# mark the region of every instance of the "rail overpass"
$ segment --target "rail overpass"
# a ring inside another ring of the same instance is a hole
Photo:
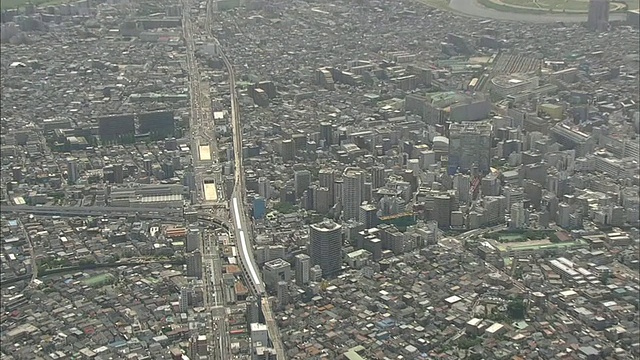
[[[141,218],[160,219],[183,219],[184,211],[181,207],[180,209],[170,208],[149,208],[127,207],[108,207],[104,206],[76,207],[50,206],[40,206],[16,205],[14,206],[0,206],[0,213],[27,213],[36,215],[59,216],[96,216],[109,215],[107,216],[120,215],[125,216],[132,215],[136,215]]]

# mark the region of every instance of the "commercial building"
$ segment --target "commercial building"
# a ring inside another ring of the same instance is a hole
[[[284,260],[279,258],[274,260],[269,261],[264,264],[263,271],[265,284],[268,288],[275,289],[277,284],[281,281],[290,282],[291,278],[291,264]]]
[[[142,113],[138,115],[139,133],[144,134],[153,134],[157,136],[173,136],[175,132],[175,124],[173,111],[156,111],[154,112]]]
[[[454,174],[459,171],[464,172],[472,170],[475,165],[480,172],[487,174],[490,170],[491,160],[491,140],[492,128],[489,123],[476,123],[464,122],[457,124],[451,124],[449,130],[449,154],[448,163],[449,174]]]
[[[116,115],[100,117],[98,119],[98,133],[102,141],[109,141],[116,140],[124,136],[135,136],[135,120],[133,114],[122,114],[120,115]]]
[[[309,253],[311,260],[311,265],[319,265],[322,270],[323,277],[328,277],[337,273],[341,270],[342,262],[342,226],[332,221],[328,220],[321,223],[311,225],[309,237]]]

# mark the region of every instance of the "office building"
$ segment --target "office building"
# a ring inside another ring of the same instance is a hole
[[[282,259],[278,258],[279,259],[272,260],[265,263],[263,268],[264,280],[266,286],[271,289],[276,289],[277,284],[281,281],[290,282],[291,278],[291,265],[286,261]]]
[[[311,172],[308,170],[298,170],[300,171],[295,171],[294,176],[294,182],[296,197],[301,197],[304,191],[308,189],[311,182]]]
[[[202,279],[202,254],[199,249],[187,255],[187,277],[194,277],[197,279]]]
[[[135,122],[134,115],[130,114],[118,115],[106,116],[98,118],[98,133],[102,141],[114,141],[122,138],[123,137],[133,137],[135,134]]]
[[[589,2],[588,15],[587,26],[590,30],[595,31],[607,31],[609,27],[609,20],[610,0],[590,0]]]
[[[295,268],[295,280],[297,285],[300,286],[308,284],[310,280],[310,276],[309,273],[311,265],[311,261],[309,256],[305,254],[299,254],[295,256],[295,260],[294,264]]]
[[[332,221],[328,220],[321,223],[311,225],[309,237],[310,238],[309,251],[309,255],[311,259],[311,265],[319,265],[322,270],[323,277],[329,277],[340,272],[342,265],[342,226]]]
[[[281,145],[281,155],[283,159],[283,161],[290,161],[294,160],[296,151],[295,144],[292,139],[285,139],[287,140],[282,140]]]
[[[333,143],[333,127],[331,123],[327,122],[322,122],[320,125],[320,139],[324,141],[324,146],[326,147],[330,147]]]
[[[269,342],[268,330],[266,325],[261,323],[250,323],[250,334],[252,346],[255,347],[263,346],[264,347],[268,346]]]
[[[175,136],[175,124],[173,111],[168,111],[157,111],[138,114],[139,133],[144,134],[151,134],[160,138]]]
[[[257,220],[262,219],[263,219],[266,214],[266,203],[265,199],[259,196],[258,196],[253,199],[253,218]]]
[[[359,216],[359,208],[362,203],[365,185],[365,175],[360,169],[354,168],[348,168],[344,170],[341,195],[341,199],[343,212],[343,219],[346,220],[357,219]]]
[[[186,253],[190,253],[196,250],[200,249],[201,239],[201,233],[199,229],[197,228],[190,228],[187,234],[186,243]]]
[[[486,123],[472,123],[464,122],[451,124],[449,130],[449,152],[448,163],[449,174],[453,175],[457,172],[466,172],[472,170],[475,166],[481,173],[485,174],[490,171],[491,159],[491,136],[492,129],[490,124]]]

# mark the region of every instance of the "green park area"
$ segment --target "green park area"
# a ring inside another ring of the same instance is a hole
[[[588,12],[589,0],[477,0],[482,5],[500,11],[519,13],[539,14],[558,13],[579,14]],[[632,9],[639,9],[639,0],[610,1],[610,12],[621,12]]]
[[[116,277],[109,273],[104,273],[106,274],[101,274],[90,277],[82,280],[83,283],[88,286],[94,287],[98,287],[110,284],[114,282]]]
[[[559,242],[558,238],[555,231],[551,230],[502,230],[504,231],[499,231],[485,234],[483,237],[496,240],[500,243],[507,243],[526,242],[536,240],[549,240],[553,243]]]

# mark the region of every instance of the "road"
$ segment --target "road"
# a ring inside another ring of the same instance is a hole
[[[449,8],[456,12],[473,17],[487,18],[496,20],[520,22],[533,23],[573,22],[586,22],[587,14],[535,14],[513,13],[505,12],[482,6],[475,0],[450,0],[449,4]],[[613,13],[609,15],[611,21],[626,19],[626,14],[622,13]]]
[[[214,119],[209,95],[210,89],[208,82],[202,75],[196,57],[196,46],[194,36],[204,39],[208,38],[208,16],[192,18],[192,10],[199,7],[199,3],[188,0],[183,0],[183,35],[185,42],[190,96],[191,114],[189,127],[190,143],[196,187],[196,205],[202,205],[206,202],[204,181],[211,168],[215,168],[218,161]],[[206,335],[207,335],[210,358],[225,360],[230,359],[230,340],[227,328],[227,315],[222,288],[222,271],[216,238],[215,228],[209,227],[203,230],[201,241],[201,247],[203,254],[202,266],[203,280],[202,284],[205,309],[209,314]],[[211,154],[200,154],[201,149],[208,149]],[[202,21],[206,22],[203,27]]]
[[[29,233],[26,229],[22,221],[18,220],[19,225],[28,243],[29,249],[28,249],[30,256],[31,274],[31,278],[29,283],[26,288],[28,288],[33,285],[35,280],[37,279],[38,273],[38,268],[35,253],[35,249],[31,238]]]

